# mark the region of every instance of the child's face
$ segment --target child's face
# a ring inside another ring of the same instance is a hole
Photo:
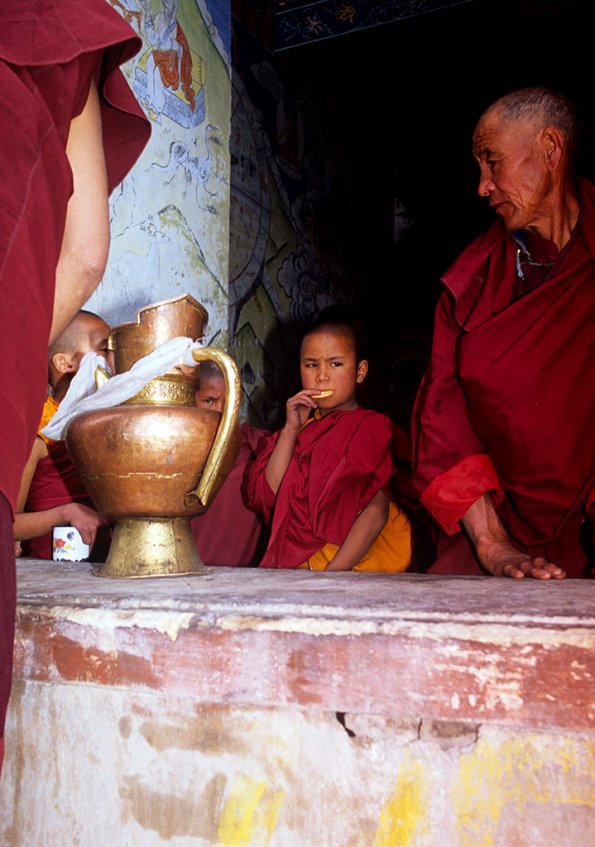
[[[83,356],[88,352],[94,352],[100,354],[107,360],[109,365],[113,370],[113,354],[108,351],[108,338],[110,329],[107,323],[99,318],[88,316],[84,316],[85,324],[77,350],[73,357],[76,368],[77,370]]]
[[[355,396],[357,385],[364,380],[368,366],[365,360],[357,363],[354,341],[350,332],[332,328],[323,328],[306,336],[302,344],[301,355],[301,370],[302,388],[320,391],[332,390],[332,395],[316,400],[323,416],[332,410],[349,410],[357,408],[358,404]]]
[[[225,398],[225,383],[223,378],[219,377],[208,376],[200,378],[200,386],[195,393],[195,403],[198,408],[206,408],[220,412],[223,410]]]

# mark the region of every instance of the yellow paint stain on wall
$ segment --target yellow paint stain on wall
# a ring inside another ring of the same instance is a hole
[[[451,795],[457,826],[460,847],[493,847],[495,835],[503,809],[511,803],[520,807],[529,802],[550,806],[562,804],[591,805],[595,804],[595,743],[584,740],[579,742],[566,738],[551,738],[534,734],[530,737],[506,739],[500,745],[481,738],[473,751],[460,757],[458,773]]]
[[[217,843],[221,847],[267,847],[273,834],[284,797],[281,790],[267,792],[267,784],[263,781],[253,780],[244,775],[239,775],[229,790],[219,823]]]
[[[415,844],[415,839],[425,827],[425,809],[429,807],[423,798],[426,793],[426,779],[421,762],[405,757],[401,766],[394,791],[382,808],[373,847],[405,847]]]

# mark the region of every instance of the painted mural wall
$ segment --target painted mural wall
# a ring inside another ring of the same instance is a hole
[[[133,319],[141,306],[189,292],[208,309],[207,342],[227,346],[228,302],[230,71],[230,3],[213,0],[108,0],[143,38],[143,49],[123,68],[126,78],[152,124],[152,139],[134,168],[110,198],[111,247],[107,269],[103,281],[86,306],[102,315],[112,326]]]
[[[281,72],[273,56],[238,25],[234,29],[233,71],[232,76],[230,278],[229,294],[230,351],[240,366],[244,396],[243,413],[253,424],[273,429],[283,424],[286,398],[297,389],[299,341],[304,329],[320,309],[332,304],[352,301],[354,288],[354,276],[349,274],[345,246],[350,234],[350,183],[331,114],[304,89],[297,86]]]

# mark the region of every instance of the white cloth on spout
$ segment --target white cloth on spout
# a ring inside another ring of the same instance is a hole
[[[95,380],[95,373],[98,366],[109,369],[104,358],[98,354],[90,352],[85,354],[67,392],[51,420],[40,432],[51,440],[60,440],[65,437],[67,428],[72,419],[82,413],[117,406],[137,394],[149,381],[164,374],[176,365],[196,366],[198,364],[192,356],[192,350],[202,348],[202,344],[186,337],[176,337],[165,342],[146,356],[140,359],[127,371],[112,377],[98,389]]]

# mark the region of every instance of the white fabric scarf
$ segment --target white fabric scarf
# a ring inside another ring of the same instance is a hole
[[[127,371],[112,377],[98,389],[95,380],[96,369],[99,365],[109,371],[106,360],[98,354],[90,352],[85,354],[64,398],[50,422],[41,430],[42,434],[53,440],[60,440],[64,438],[69,424],[73,418],[82,413],[116,406],[133,397],[151,380],[164,374],[176,365],[196,366],[198,364],[192,356],[192,350],[202,348],[202,344],[185,337],[176,337],[165,342],[146,356],[140,359]]]

